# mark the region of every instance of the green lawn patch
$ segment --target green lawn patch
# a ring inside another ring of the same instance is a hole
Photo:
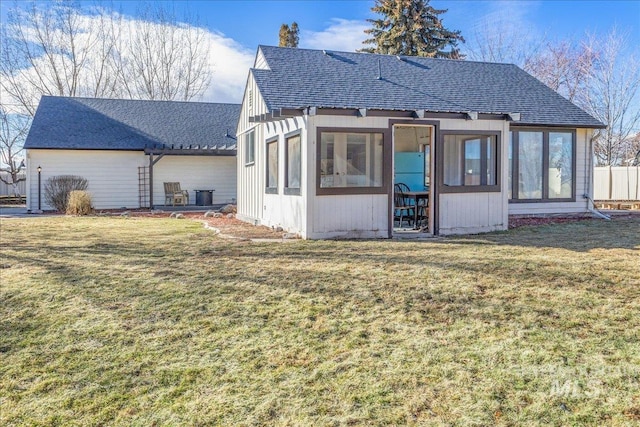
[[[636,425],[640,420],[640,219],[600,220],[515,229],[508,232],[425,241],[295,241],[286,244],[237,242],[221,239],[195,221],[134,218],[55,218],[1,220],[0,238],[0,425],[577,425]]]

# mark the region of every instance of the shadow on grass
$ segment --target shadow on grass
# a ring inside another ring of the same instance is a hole
[[[570,287],[587,285],[596,290],[620,282],[605,268],[590,270],[570,269],[572,252],[579,252],[576,261],[588,267],[589,255],[584,253],[597,249],[622,249],[637,252],[640,244],[640,222],[636,220],[619,220],[614,222],[584,221],[579,223],[523,228],[505,232],[428,241],[303,241],[286,244],[255,244],[224,241],[208,233],[197,234],[198,241],[190,234],[178,237],[175,242],[154,243],[150,241],[107,239],[82,245],[17,244],[4,254],[5,262],[42,268],[72,292],[82,294],[93,303],[107,307],[114,301],[101,294],[100,286],[110,287],[117,282],[122,297],[132,294],[153,299],[155,289],[150,283],[184,284],[180,292],[200,292],[203,288],[235,293],[239,302],[246,298],[250,288],[280,289],[288,293],[308,294],[366,305],[387,304],[388,300],[405,299],[406,306],[443,307],[462,313],[492,306],[490,312],[499,311],[499,305],[509,304],[510,294],[488,300],[474,287],[476,283],[525,284],[545,283],[550,288]],[[400,289],[431,284],[442,290],[413,289],[403,295],[380,297],[395,285]],[[468,289],[443,290],[444,282],[453,278]],[[546,258],[531,248],[556,251]],[[361,289],[355,293],[352,284],[357,284]],[[624,280],[638,280],[632,274]],[[605,289],[608,294],[616,289]],[[91,267],[97,263],[101,268]]]

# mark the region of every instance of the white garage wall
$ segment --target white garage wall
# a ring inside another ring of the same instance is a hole
[[[27,151],[27,175],[28,179],[27,188],[27,207],[32,210],[38,210],[38,192],[37,167],[42,166],[42,210],[54,209],[45,203],[44,186],[48,178],[59,175],[74,175],[81,176],[87,179],[89,183],[88,190],[92,196],[95,209],[139,208],[138,189],[138,166],[144,166],[148,163],[148,159],[142,152],[130,151],[82,150],[40,150],[32,149]]]
[[[141,151],[77,150],[42,150],[32,149],[27,151],[27,207],[32,210],[38,210],[38,194],[37,167],[42,166],[42,210],[53,209],[45,203],[44,186],[47,179],[59,175],[77,175],[86,178],[89,183],[88,190],[92,195],[94,207],[100,209],[139,208],[139,191],[138,168],[149,164],[149,158]],[[182,188],[189,191],[191,204],[195,204],[195,189],[215,189],[213,196],[213,204],[232,202],[236,196],[236,156],[164,156],[154,167],[154,204],[159,205],[165,204],[163,181],[179,181]]]

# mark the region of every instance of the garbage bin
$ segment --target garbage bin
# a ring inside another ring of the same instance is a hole
[[[196,196],[196,200],[195,204],[198,206],[208,206],[212,205],[212,194],[214,190],[195,190]]]

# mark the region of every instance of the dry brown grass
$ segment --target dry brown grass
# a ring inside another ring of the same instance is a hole
[[[133,218],[54,218],[2,221],[0,237],[0,425],[529,425],[634,425],[640,411],[640,220],[632,218],[613,222],[591,221],[520,229],[502,233],[419,242],[383,241],[260,243],[221,240],[194,221]]]

